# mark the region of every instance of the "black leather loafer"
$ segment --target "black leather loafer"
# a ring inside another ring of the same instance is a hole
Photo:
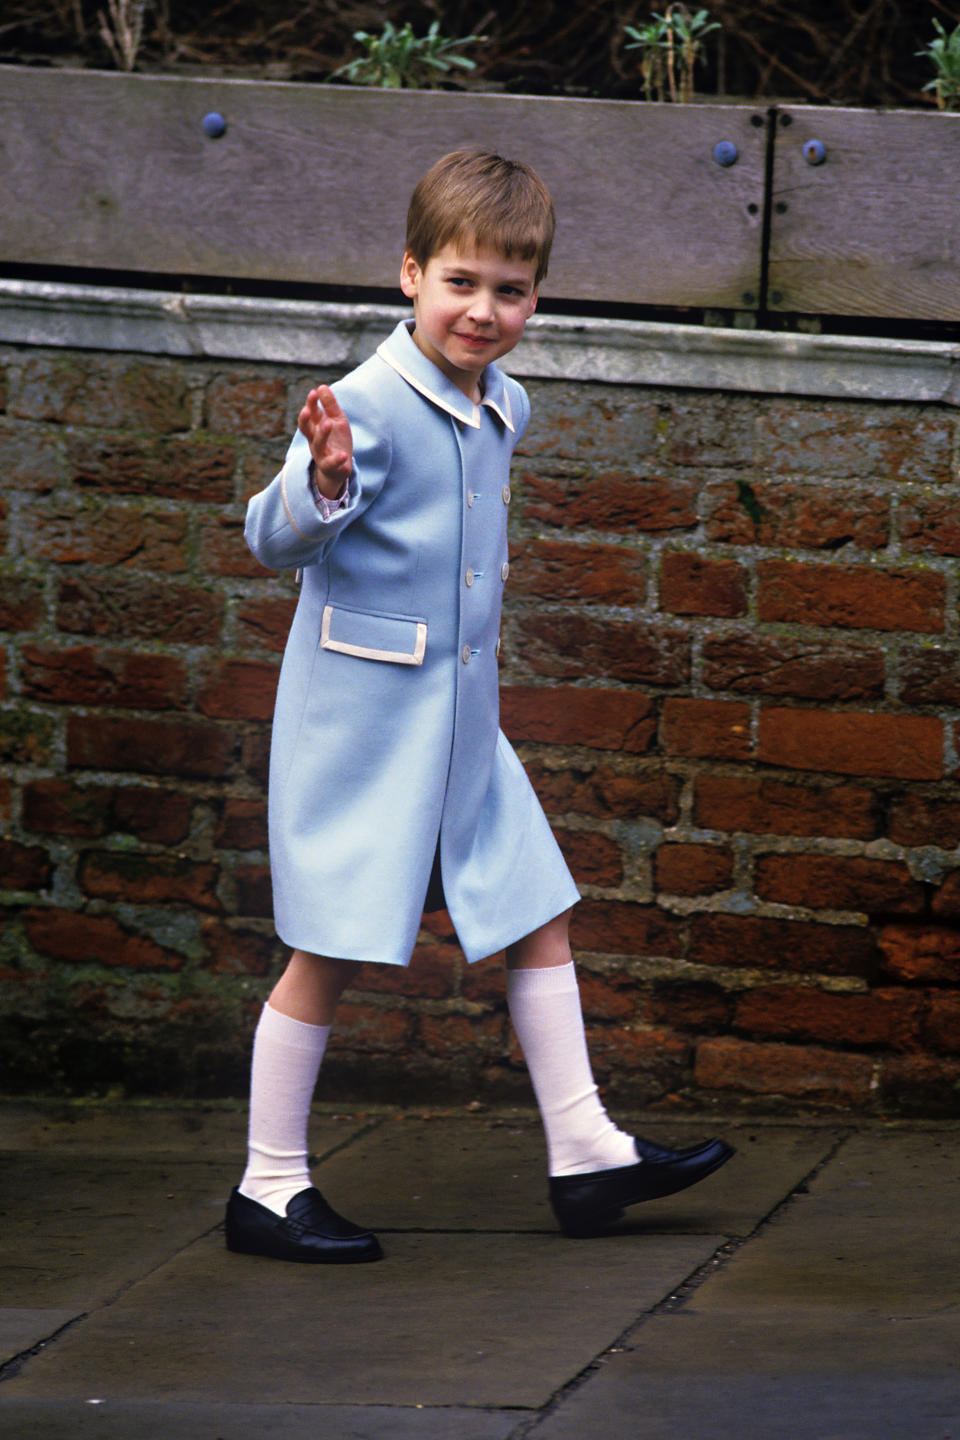
[[[298,1193],[288,1202],[285,1218],[234,1190],[229,1199],[226,1212],[226,1244],[230,1251],[290,1261],[329,1264],[360,1263],[382,1259],[382,1251],[376,1236],[336,1213],[316,1188],[310,1187]]]
[[[625,1167],[550,1178],[549,1185],[550,1202],[563,1233],[569,1237],[585,1238],[599,1234],[611,1223],[619,1218],[627,1206],[676,1193],[697,1183],[723,1165],[736,1152],[722,1141],[714,1140],[680,1151],[670,1151],[640,1138],[635,1138],[640,1163]]]

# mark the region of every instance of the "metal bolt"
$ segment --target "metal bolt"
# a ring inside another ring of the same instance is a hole
[[[717,143],[713,150],[713,157],[719,165],[726,168],[735,164],[738,158],[738,148],[733,142],[725,140]]]
[[[803,145],[803,154],[807,163],[812,166],[816,166],[824,163],[826,159],[826,148],[821,140],[810,140]]]
[[[220,138],[226,132],[227,124],[225,118],[217,112],[211,112],[203,117],[202,128],[208,137],[214,139]]]

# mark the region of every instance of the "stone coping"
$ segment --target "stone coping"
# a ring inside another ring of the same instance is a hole
[[[884,338],[788,333],[657,322],[535,314],[506,368],[519,377],[853,399],[960,404],[960,344]],[[367,357],[385,333],[410,310],[405,305],[356,304],[173,293],[136,288],[0,279],[0,339],[3,343],[292,364],[333,369],[347,368]]]

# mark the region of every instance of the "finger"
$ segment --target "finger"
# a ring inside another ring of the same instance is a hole
[[[320,385],[311,394],[317,396],[325,414],[332,420],[343,418],[343,412],[331,388],[325,385]]]

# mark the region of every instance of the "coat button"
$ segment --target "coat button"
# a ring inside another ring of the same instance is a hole
[[[504,504],[509,504],[511,497],[510,485],[505,485],[502,490],[502,498]]]
[[[505,582],[508,578],[510,567],[508,562],[504,562],[501,567],[501,579]]]
[[[468,588],[472,586],[474,582],[475,576],[473,569],[468,568],[466,571],[464,576],[465,584]]]
[[[495,648],[495,654],[498,659],[501,652],[501,641],[500,637],[498,637]]]
[[[473,490],[468,490],[466,497],[468,508],[472,508],[474,504],[475,496]]]
[[[468,645],[464,645],[461,654],[462,661],[465,665],[469,663],[471,658],[471,647]]]

